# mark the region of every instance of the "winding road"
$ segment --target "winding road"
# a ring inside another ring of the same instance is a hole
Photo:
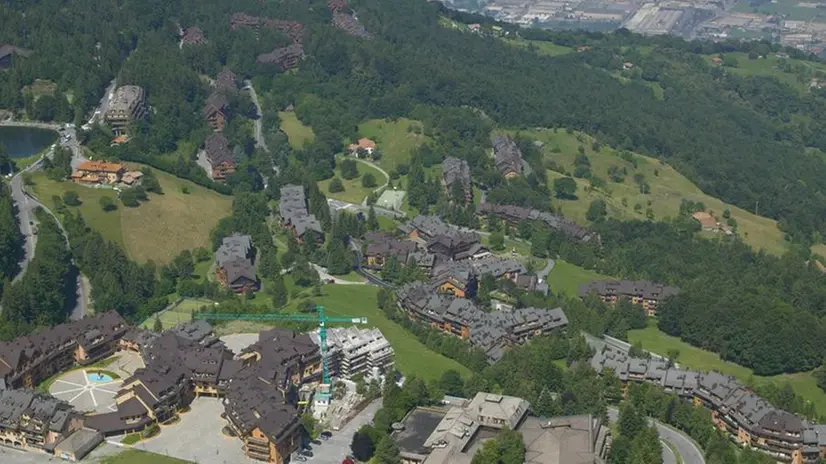
[[[687,464],[705,464],[705,460],[702,451],[696,443],[685,434],[674,428],[649,418],[649,423],[652,423],[655,427],[663,444],[663,464],[677,464],[680,462]],[[608,408],[608,414],[609,418],[612,422],[616,422],[618,417],[618,410],[615,408]],[[674,452],[666,443],[673,445],[679,455],[680,459],[678,459]]]

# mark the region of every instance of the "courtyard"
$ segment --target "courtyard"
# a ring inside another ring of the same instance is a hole
[[[107,362],[101,363],[96,367],[91,367],[76,369],[66,372],[54,380],[49,387],[49,393],[56,398],[66,401],[80,411],[91,413],[106,413],[116,411],[114,398],[121,386],[124,379],[130,376],[138,368],[144,366],[138,353],[122,352]]]

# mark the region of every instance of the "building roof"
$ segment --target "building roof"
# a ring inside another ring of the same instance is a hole
[[[237,78],[235,74],[229,69],[225,67],[218,75],[216,81],[216,86],[218,89],[231,90],[237,90]]]
[[[0,59],[4,58],[11,55],[16,55],[24,57],[29,57],[34,51],[19,47],[9,44],[2,44],[0,47]]]
[[[349,145],[348,148],[349,151],[355,151],[359,149],[370,150],[375,149],[377,145],[374,141],[370,139],[365,137],[361,137],[357,142]]]
[[[281,188],[281,196],[279,202],[279,213],[284,223],[294,227],[296,236],[301,237],[308,231],[314,231],[319,234],[324,234],[321,225],[314,215],[309,214],[306,197],[302,186],[289,184]]]
[[[277,63],[284,69],[288,69],[293,67],[298,63],[296,62],[304,57],[304,51],[303,46],[299,43],[294,43],[288,46],[274,49],[272,52],[258,55],[257,62],[262,63]]]
[[[514,259],[501,258],[496,256],[489,256],[472,261],[472,265],[475,271],[478,276],[489,274],[495,278],[499,278],[509,273],[525,274],[527,271],[523,265]]]
[[[110,163],[102,161],[84,161],[78,165],[76,171],[83,171],[92,172],[117,173],[123,170],[125,170],[125,166],[123,164],[115,163]]]
[[[212,167],[214,168],[224,163],[234,164],[234,158],[232,152],[229,147],[229,140],[222,133],[212,133],[205,141],[205,148],[206,156]]]
[[[460,159],[452,156],[445,159],[442,164],[442,180],[444,185],[449,186],[458,181],[465,190],[469,190],[471,187],[471,174],[469,165],[466,160]]]
[[[525,176],[529,175],[532,171],[529,165],[523,158],[521,151],[513,140],[505,136],[498,136],[493,139],[494,157],[494,162],[498,170],[503,174],[507,174],[511,172]]]
[[[122,113],[129,114],[135,106],[142,104],[146,97],[145,94],[145,90],[141,87],[134,85],[125,85],[118,88],[114,94],[111,102],[110,102],[107,114],[118,113]]]
[[[594,464],[602,462],[600,458],[600,452],[604,446],[608,431],[599,418],[588,415],[577,416],[557,417],[548,419],[529,417],[519,429],[525,443],[526,452],[525,459],[526,464]]]
[[[181,39],[183,44],[198,44],[202,43],[206,40],[204,34],[202,30],[196,26],[188,27],[183,33]]]
[[[477,214],[484,215],[492,213],[512,222],[518,222],[524,220],[535,221],[539,221],[551,228],[559,231],[581,242],[587,242],[598,236],[596,234],[568,219],[546,212],[514,205],[501,205],[489,203],[481,203],[477,209]]]
[[[692,218],[701,224],[702,228],[707,228],[716,229],[718,226],[718,222],[714,216],[704,211],[697,211],[692,214]]]
[[[656,282],[644,280],[635,281],[625,280],[620,281],[595,281],[580,285],[578,291],[579,297],[584,297],[593,292],[601,296],[634,297],[639,297],[649,300],[660,300],[678,294],[680,290],[678,287],[670,286]]]
[[[373,37],[353,15],[337,10],[333,12],[333,25],[350,35],[363,38],[370,39]]]
[[[216,113],[224,113],[229,105],[228,100],[222,91],[215,91],[210,94],[203,109],[203,113],[204,117],[210,117]]]

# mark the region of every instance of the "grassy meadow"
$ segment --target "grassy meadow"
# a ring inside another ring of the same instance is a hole
[[[777,64],[781,59],[774,54],[770,54],[764,58],[752,59],[748,59],[748,54],[741,52],[723,54],[726,57],[733,57],[737,59],[738,63],[738,67],[721,67],[727,72],[743,76],[762,76],[775,77],[780,81],[802,92],[808,91],[809,80],[802,82],[798,80],[798,74],[794,72],[788,73]],[[794,68],[802,65],[809,68],[813,71],[819,71],[826,72],[826,64],[788,58],[784,60]],[[703,57],[709,64],[716,55],[708,55]]]
[[[344,179],[341,175],[340,167],[337,165],[335,169],[335,175],[341,179],[345,190],[342,192],[332,193],[328,190],[333,178],[328,179],[318,182],[319,188],[327,197],[347,202],[359,204],[363,202],[368,195],[376,188],[384,184],[387,178],[378,170],[364,163],[357,162],[359,176],[353,179]],[[371,173],[374,177],[376,181],[376,186],[369,188],[363,187],[361,177],[367,173]]]
[[[590,162],[592,174],[606,181],[606,186],[592,189],[589,179],[575,178],[577,186],[577,200],[555,200],[556,204],[566,216],[583,225],[587,225],[586,214],[591,202],[596,199],[602,199],[607,203],[609,216],[624,219],[644,219],[648,208],[652,209],[655,220],[678,216],[681,199],[703,202],[707,210],[721,218],[724,210],[729,209],[738,226],[738,232],[745,242],[756,248],[779,254],[785,250],[785,243],[776,221],[756,215],[704,193],[694,184],[670,166],[656,159],[633,153],[637,166],[621,157],[619,151],[603,145],[597,153],[593,148],[594,139],[585,134],[575,133],[570,134],[563,130],[542,129],[523,132],[545,143],[543,150],[546,162],[553,162],[570,174],[574,171],[579,146],[583,146]],[[623,183],[612,182],[607,171],[611,165],[627,171]],[[642,194],[633,177],[637,174],[642,175],[651,188],[649,194]],[[549,183],[563,175],[555,171],[548,170]]]
[[[378,148],[383,156],[375,163],[386,170],[394,169],[399,163],[409,163],[410,156],[415,149],[430,139],[419,131],[418,135],[413,129],[417,127],[423,129],[421,122],[400,117],[397,121],[377,119],[367,121],[359,125],[359,134],[376,142]]]
[[[183,250],[210,246],[209,234],[221,218],[230,215],[232,198],[157,170],[153,170],[163,190],[161,195],[149,193],[149,199],[136,208],[129,208],[122,205],[113,190],[90,188],[68,182],[58,182],[48,179],[44,173],[37,173],[32,176],[34,183],[31,189],[44,204],[51,207],[53,196],[61,197],[67,191],[75,191],[82,202],[81,206],[67,208],[81,213],[89,226],[100,232],[104,238],[120,245],[132,259],[141,262],[152,260],[157,263],[166,263]],[[102,196],[110,196],[118,206],[116,211],[104,212],[99,203]]]
[[[580,285],[597,280],[609,280],[613,278],[603,275],[595,271],[586,269],[567,262],[563,260],[555,260],[555,266],[548,276],[547,281],[552,292],[556,293],[561,292],[566,294],[571,297],[576,296]]]
[[[296,149],[301,149],[305,143],[314,141],[314,134],[312,128],[303,124],[297,117],[293,111],[283,111],[278,113],[279,114],[281,130],[287,134],[290,145]]]

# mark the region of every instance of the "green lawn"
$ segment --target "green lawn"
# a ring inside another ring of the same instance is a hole
[[[622,219],[644,219],[648,208],[652,209],[655,220],[678,216],[681,199],[704,202],[706,209],[721,219],[724,209],[729,209],[738,226],[738,232],[744,241],[756,248],[779,254],[785,251],[785,243],[776,221],[756,215],[703,193],[697,186],[668,165],[656,159],[633,153],[637,167],[619,156],[619,151],[603,145],[598,153],[592,147],[594,139],[585,134],[575,133],[570,134],[563,130],[540,129],[522,132],[545,143],[543,150],[547,162],[554,162],[571,175],[574,171],[574,163],[581,145],[590,161],[592,174],[606,181],[605,187],[591,189],[590,180],[582,178],[575,179],[578,187],[576,200],[554,200],[564,215],[583,225],[588,225],[586,213],[591,202],[596,199],[602,199],[607,203],[610,216]],[[612,165],[627,171],[623,183],[617,183],[610,180],[608,170]],[[633,177],[640,173],[651,187],[649,194],[642,194]],[[549,184],[563,175],[548,169]]]
[[[781,81],[802,92],[807,91],[810,81],[807,79],[802,81],[798,79],[798,72],[787,73],[779,67],[778,63],[781,59],[771,53],[767,57],[750,60],[747,53],[737,52],[724,54],[725,57],[735,57],[738,62],[738,67],[721,67],[727,72],[743,76],[769,76],[774,77]],[[807,67],[812,71],[812,75],[816,71],[826,72],[826,64],[787,58],[784,60],[795,69],[799,67]],[[703,57],[709,64],[716,55],[707,55]]]
[[[409,163],[410,156],[417,147],[430,139],[421,133],[417,134],[412,128],[422,128],[422,123],[405,118],[401,118],[395,121],[376,119],[367,121],[359,125],[359,134],[374,141],[383,155],[376,163],[385,170],[390,170],[400,163]]]
[[[399,370],[407,375],[414,374],[427,380],[439,378],[445,370],[454,369],[466,376],[470,376],[470,371],[460,364],[428,349],[403,327],[388,319],[376,304],[377,287],[365,285],[323,285],[323,296],[310,298],[317,303],[324,306],[328,316],[340,316],[368,317],[368,326],[379,328],[392,345],[395,351],[396,365]],[[292,301],[284,312],[296,311],[300,301]]]
[[[353,179],[347,180],[342,177],[338,165],[335,170],[335,176],[341,178],[345,189],[343,192],[333,193],[329,193],[329,186],[333,178],[318,182],[319,188],[327,197],[347,202],[359,204],[363,202],[368,195],[376,188],[384,184],[386,177],[378,170],[364,163],[357,163],[359,176]],[[376,181],[376,186],[369,188],[362,187],[362,176],[366,173],[371,173],[374,177]]]
[[[502,38],[503,41],[515,47],[527,49],[535,51],[538,55],[557,56],[573,52],[574,49],[549,42],[544,41],[506,38]]]
[[[156,317],[159,317],[163,326],[164,330],[174,327],[179,324],[190,322],[192,311],[196,311],[204,305],[208,306],[213,304],[213,301],[204,299],[183,299],[179,304],[158,316],[154,315],[145,320],[140,326],[147,329],[153,330]]]
[[[300,121],[298,119],[293,111],[284,111],[278,113],[281,121],[281,130],[287,134],[290,145],[296,149],[301,149],[305,143],[314,141],[314,134],[311,127],[305,125]]]
[[[548,277],[547,281],[550,287],[551,291],[555,293],[560,292],[564,293],[572,297],[577,296],[579,285],[597,280],[609,280],[613,278],[603,275],[595,271],[585,269],[562,260],[555,260],[555,265]]]
[[[98,462],[98,464],[195,464],[187,461],[162,455],[133,449],[129,449],[116,455],[103,457]]]
[[[749,385],[760,385],[768,382],[781,383],[790,382],[796,393],[814,404],[819,415],[826,414],[826,393],[818,387],[814,378],[810,373],[785,374],[781,375],[766,377],[754,375],[751,369],[737,364],[722,360],[717,354],[695,347],[675,337],[665,334],[657,328],[655,319],[649,319],[647,329],[628,331],[628,340],[632,343],[641,343],[643,348],[649,351],[665,356],[670,349],[676,349],[680,352],[677,362],[681,367],[705,371],[716,370],[735,377],[742,382]]]
[[[209,233],[221,218],[230,215],[232,198],[158,170],[153,170],[163,190],[163,195],[149,194],[149,199],[136,208],[125,207],[117,199],[116,192],[105,188],[96,189],[74,184],[70,182],[58,182],[48,179],[44,173],[37,173],[32,176],[34,183],[32,190],[46,206],[53,207],[52,196],[61,196],[67,191],[76,191],[83,203],[78,207],[68,207],[73,211],[80,211],[89,226],[100,232],[104,238],[121,246],[132,259],[141,262],[151,260],[159,264],[170,262],[176,255],[185,249],[210,246]],[[99,203],[102,196],[108,196],[117,202],[118,210],[104,213]],[[189,192],[183,194],[184,188]]]

